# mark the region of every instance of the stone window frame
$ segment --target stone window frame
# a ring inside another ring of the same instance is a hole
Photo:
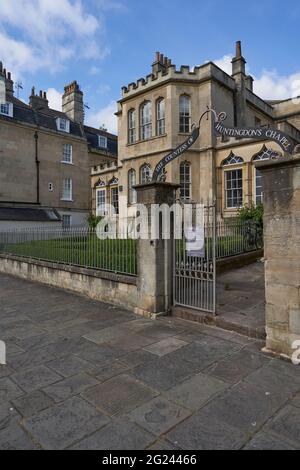
[[[140,184],[145,184],[149,182],[150,182],[152,175],[152,171],[151,164],[147,163],[144,163],[140,168]]]
[[[73,182],[72,178],[67,177],[62,179],[62,195],[61,200],[64,201],[69,202],[73,202]]]
[[[73,145],[69,143],[65,143],[64,145],[63,143],[63,150],[62,163],[67,164],[73,164]]]
[[[253,201],[256,207],[257,206],[263,203],[262,179],[261,173],[253,164]],[[262,149],[252,157],[252,163],[259,161],[267,161],[271,159],[280,155],[279,152],[275,152],[274,150],[269,148],[265,145],[263,145]],[[260,193],[257,192],[258,188],[261,189]],[[261,184],[258,185],[258,179]]]
[[[132,187],[135,186],[137,181],[136,174],[136,170],[133,168],[131,168],[128,172],[128,203],[129,205],[133,205],[136,204],[137,200],[137,195],[136,190]],[[132,176],[134,176],[133,180],[132,177]]]
[[[223,173],[224,201],[224,206],[225,210],[237,210],[243,207],[244,199],[243,174],[244,174],[243,170],[244,160],[243,158],[231,152],[229,156],[222,162]],[[234,200],[237,200],[237,204],[234,204]],[[238,192],[235,197],[234,191]],[[228,204],[231,199],[232,203]],[[227,186],[230,182],[230,187]],[[229,196],[231,193],[231,197]]]
[[[192,103],[192,99],[190,95],[186,93],[184,93],[179,96],[179,133],[185,134],[189,134],[191,131],[191,117]],[[187,99],[189,104],[186,108],[185,104],[184,107],[182,106],[183,102],[183,100]]]
[[[180,199],[183,201],[191,201],[192,199],[192,166],[190,162],[189,161],[185,161],[180,163],[179,169],[180,183]],[[188,173],[187,171],[188,168]]]
[[[162,136],[166,134],[166,101],[164,97],[161,97],[156,100],[156,135],[158,136]],[[161,111],[160,107],[163,102],[163,113],[161,116]]]
[[[146,141],[152,139],[153,135],[152,122],[152,104],[151,100],[145,100],[140,106],[140,140],[142,141]],[[149,112],[145,114],[144,115],[145,110],[148,106]]]
[[[136,110],[137,109],[133,108],[128,111],[128,118],[127,116],[128,123],[127,121],[128,129],[128,144],[134,144],[136,141]]]

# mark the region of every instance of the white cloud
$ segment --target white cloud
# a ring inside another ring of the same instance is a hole
[[[49,103],[49,107],[58,111],[61,111],[62,105],[62,95],[59,91],[54,88],[49,88],[47,91],[47,96]]]
[[[275,71],[272,72],[268,71],[264,71],[260,77],[255,79],[254,86],[254,90],[256,94],[268,100],[277,100],[298,97],[300,94],[300,72],[293,74],[289,76],[282,76]]]
[[[264,70],[259,77],[253,76],[254,80],[254,91],[257,95],[266,100],[278,100],[297,97],[300,96],[300,72],[286,76],[281,76],[276,70],[272,71]],[[225,55],[220,59],[214,61],[215,64],[231,76],[232,73],[232,65],[231,63],[233,56],[229,55]],[[249,73],[248,69],[246,73]]]
[[[215,65],[216,65],[228,74],[231,75],[232,73],[232,62],[233,56],[229,55],[225,55],[220,59],[214,61]]]
[[[68,61],[78,59],[93,60],[101,60],[110,52],[105,40],[105,29],[102,18],[101,12],[96,16],[88,11],[86,3],[81,0],[0,0],[0,57],[5,63],[6,68],[12,71],[16,79],[20,74],[33,73],[43,68],[51,72],[55,72],[66,66]],[[110,0],[102,0],[99,5],[102,10]]]
[[[93,127],[98,128],[103,125],[106,127],[109,132],[116,134],[117,132],[117,118],[114,113],[117,111],[117,107],[116,102],[113,101],[105,107],[95,113],[91,112],[87,113],[86,120],[87,124]]]

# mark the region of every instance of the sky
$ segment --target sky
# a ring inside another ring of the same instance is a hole
[[[14,80],[22,83],[24,90],[19,90],[20,98],[27,102],[32,86],[47,91],[51,107],[61,110],[61,96],[64,86],[74,80],[78,81],[84,94],[84,100],[90,109],[86,108],[86,123],[97,128],[103,125],[111,132],[116,132],[116,103],[121,97],[121,87],[149,74],[157,50],[170,57],[177,66],[184,65],[196,66],[211,60],[230,74],[231,60],[235,50],[235,41],[242,40],[243,54],[247,61],[248,72],[255,77],[254,91],[265,99],[282,99],[300,95],[300,55],[299,51],[300,35],[300,2],[296,0],[253,0],[249,2],[238,0],[158,0],[23,0],[0,0],[0,58],[7,70],[11,71]]]

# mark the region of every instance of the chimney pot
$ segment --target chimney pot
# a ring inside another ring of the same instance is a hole
[[[242,56],[242,48],[241,41],[237,41],[236,46],[236,56],[237,58],[241,58]]]
[[[159,62],[160,60],[160,52],[156,52],[156,62]]]

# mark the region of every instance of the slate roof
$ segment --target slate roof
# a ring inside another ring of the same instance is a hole
[[[15,221],[50,222],[57,222],[61,220],[58,212],[54,209],[27,208],[0,207],[0,221]]]
[[[105,131],[93,128],[88,126],[84,126],[85,135],[91,148],[96,149],[104,153],[117,157],[118,151],[118,141],[116,136]],[[107,149],[99,148],[99,141],[98,136],[101,135],[107,138]]]
[[[56,118],[62,118],[70,120],[70,134],[82,138],[86,138],[90,147],[98,150],[111,156],[112,155],[117,157],[118,145],[116,136],[107,132],[87,126],[83,126],[73,121],[63,112],[48,108],[38,111],[34,110],[28,105],[14,97],[11,100],[14,106],[13,117],[2,115],[0,115],[0,119],[11,121],[22,122],[36,126],[40,126],[53,131],[58,132],[56,122]],[[99,148],[98,138],[99,134],[107,137],[108,149]]]

